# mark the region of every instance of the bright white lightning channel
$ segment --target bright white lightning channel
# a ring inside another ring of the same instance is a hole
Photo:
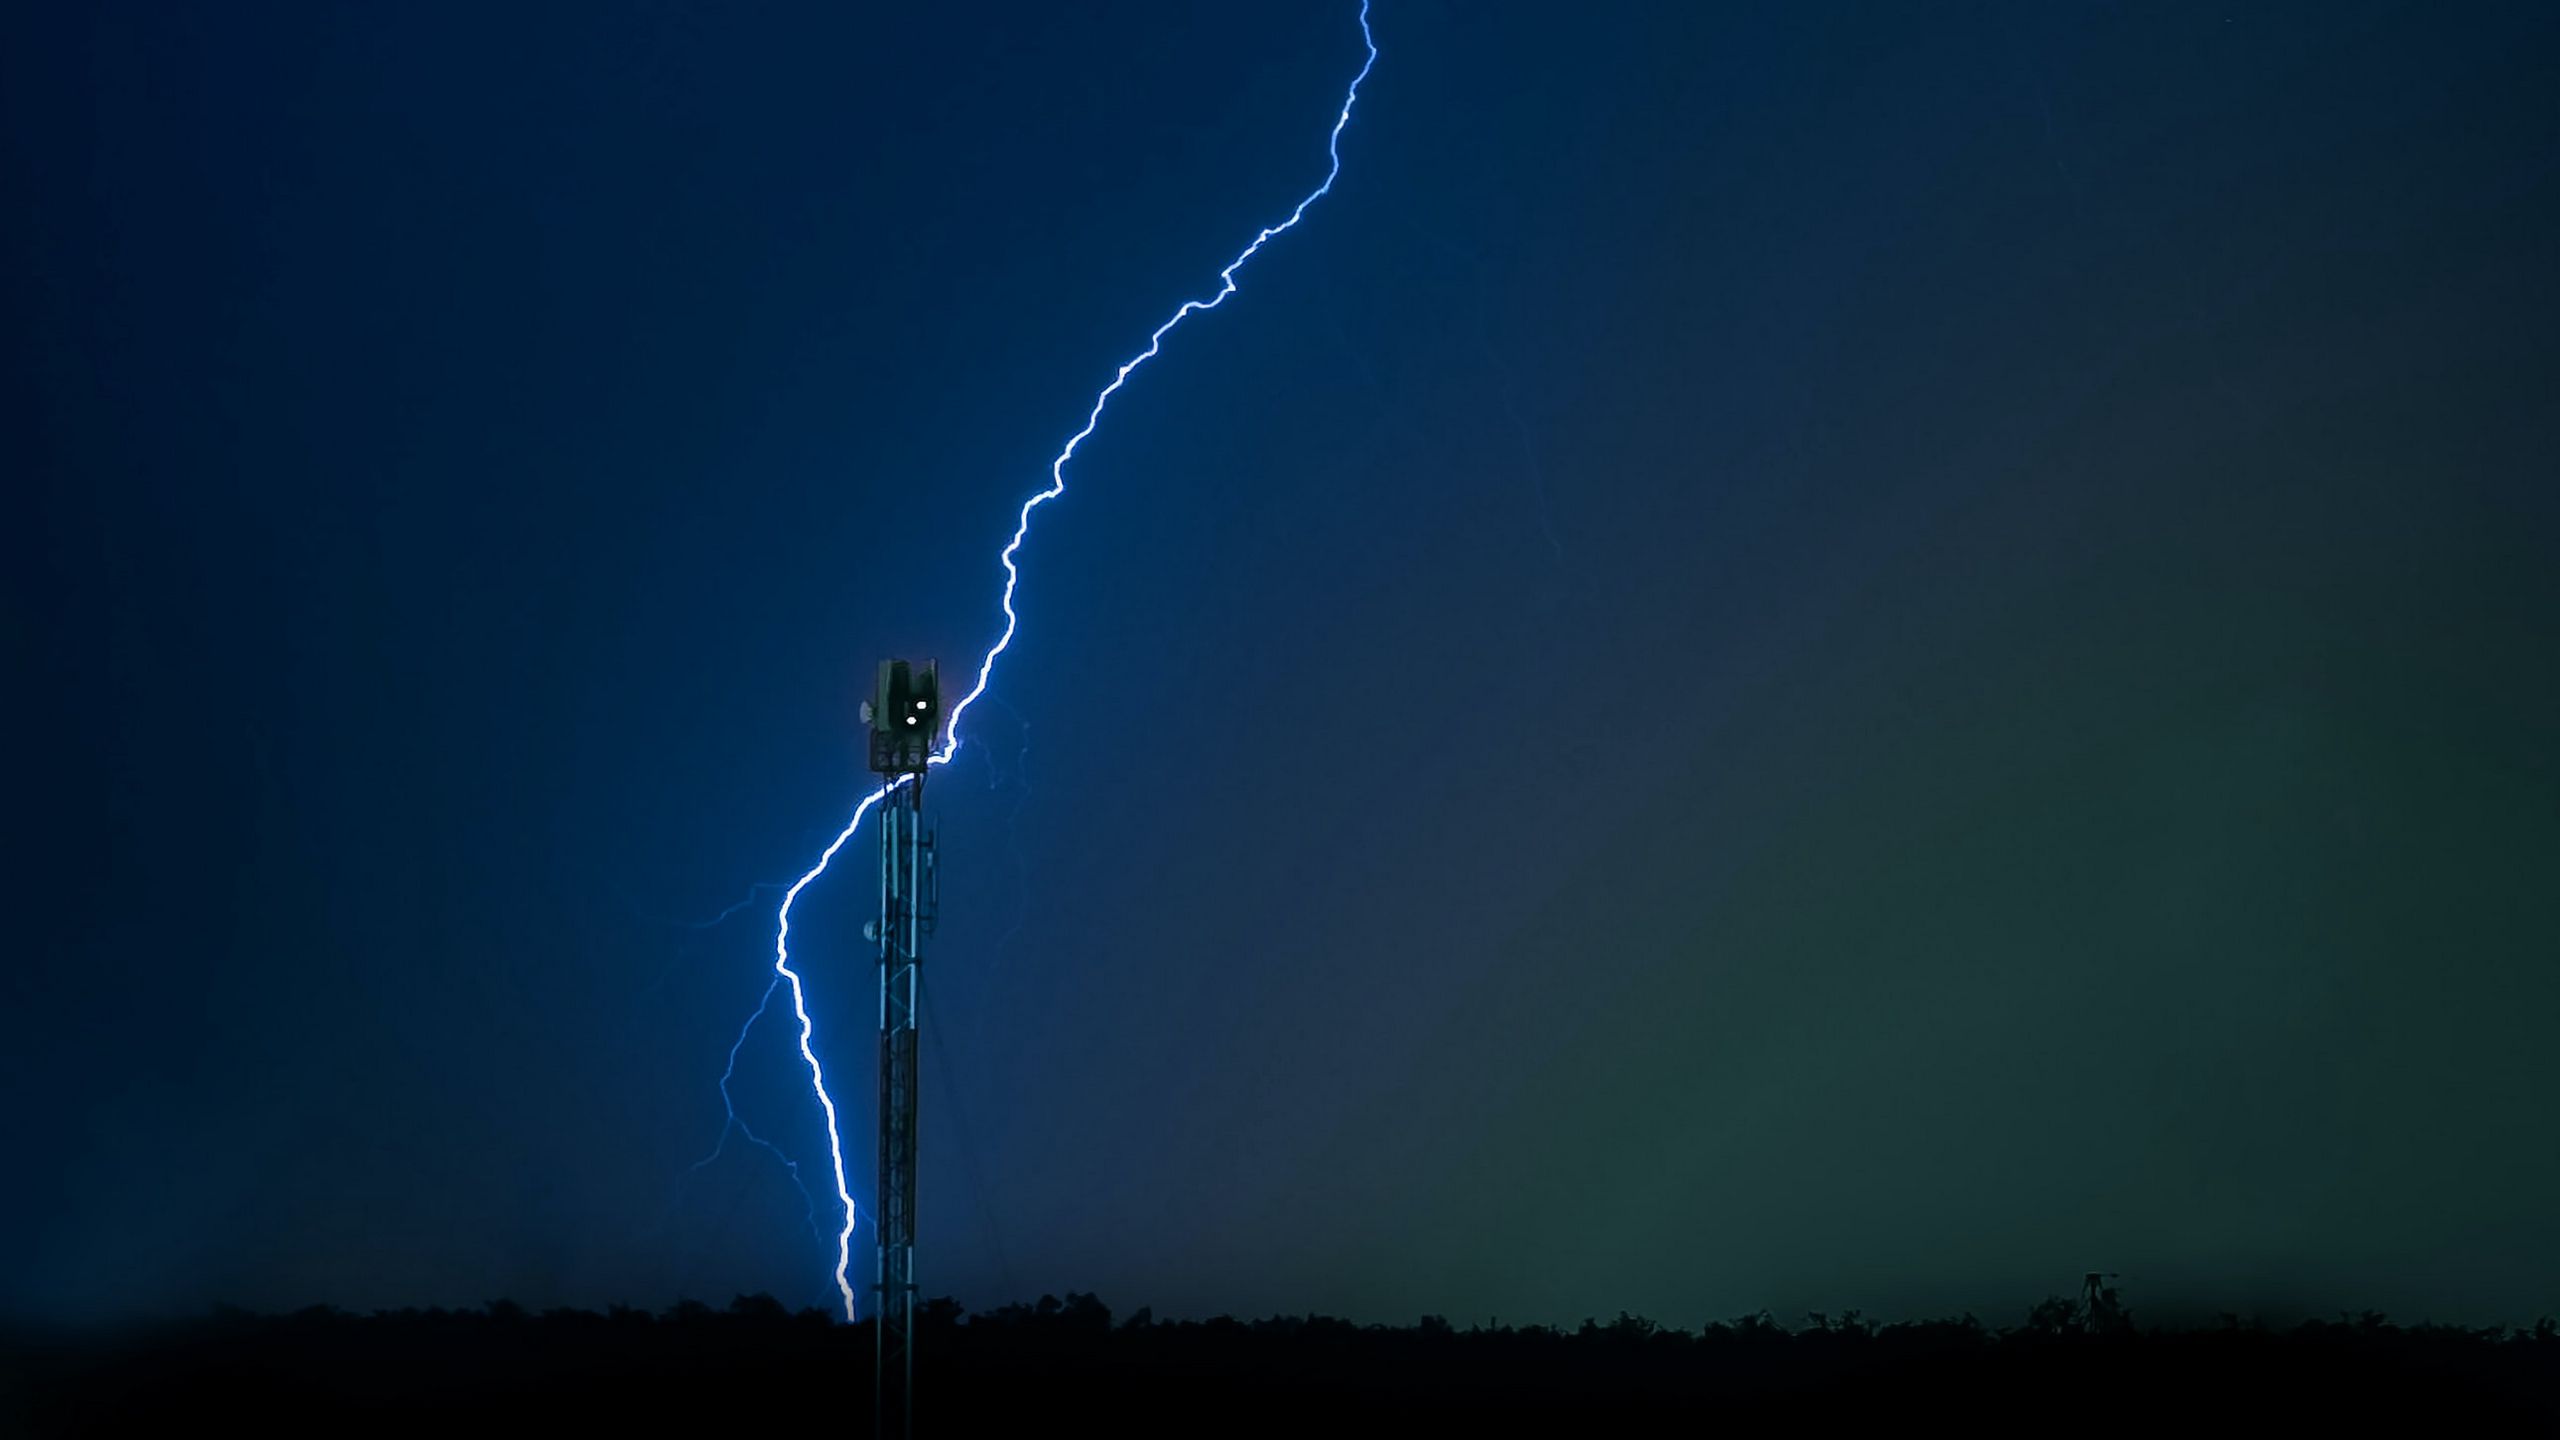
[[[1027,536],[1033,512],[1066,491],[1065,467],[1082,443],[1094,433],[1109,402],[1137,370],[1158,355],[1164,338],[1193,313],[1215,309],[1237,290],[1234,275],[1272,239],[1295,227],[1313,203],[1327,194],[1342,168],[1338,147],[1363,83],[1379,58],[1369,20],[1369,0],[1363,0],[1358,16],[1367,57],[1349,86],[1328,138],[1329,169],[1323,181],[1296,204],[1287,218],[1264,229],[1219,272],[1220,287],[1209,299],[1187,301],[1152,332],[1144,350],[1119,366],[1114,379],[1097,394],[1084,426],[1067,440],[1050,465],[1051,483],[1022,502],[1015,530],[998,557],[1006,573],[1000,603],[1005,622],[1001,634],[982,659],[974,687],[951,710],[944,746],[928,758],[935,765],[948,764],[960,746],[960,720],[988,688],[993,666],[1014,640],[1018,622],[1013,600],[1020,576],[1016,557]],[[791,907],[803,890],[820,877],[858,829],[864,817],[893,787],[885,786],[861,799],[842,831],[785,893],[777,917],[774,970],[788,983],[799,1030],[797,1042],[825,1120],[837,1197],[844,1211],[834,1275],[849,1321],[856,1316],[856,1294],[848,1279],[857,1208],[847,1186],[837,1111],[812,1045],[813,1026],[800,974],[792,968],[788,949]]]

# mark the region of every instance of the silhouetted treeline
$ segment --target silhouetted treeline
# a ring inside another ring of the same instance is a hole
[[[1120,1319],[1091,1294],[968,1314],[947,1299],[929,1305],[920,1341],[920,1434],[994,1434],[1017,1427],[1098,1426],[1103,1434],[1510,1433],[1536,1427],[1570,1435],[1637,1421],[1696,1434],[1713,1425],[1955,1424],[1974,1434],[2147,1434],[2261,1428],[2271,1433],[2491,1426],[2542,1434],[2560,1427],[2560,1333],[2548,1319],[2530,1331],[2395,1325],[2375,1314],[2278,1330],[2230,1321],[2208,1330],[2144,1330],[2119,1308],[2048,1299],[2012,1328],[1992,1328],[1973,1318],[1872,1326],[1853,1312],[1784,1326],[1765,1313],[1685,1331],[1627,1314],[1566,1329],[1540,1326],[1362,1325],[1317,1316],[1160,1322],[1145,1310]],[[260,1434],[331,1429],[650,1434],[791,1425],[819,1435],[866,1432],[872,1330],[752,1295],[719,1310],[690,1301],[667,1311],[408,1310],[359,1316],[322,1308],[279,1317],[226,1312],[198,1321],[81,1340],[18,1335],[0,1351],[0,1433],[120,1435],[151,1427],[253,1426]]]

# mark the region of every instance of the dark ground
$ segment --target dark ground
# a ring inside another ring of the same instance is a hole
[[[1623,1428],[1696,1431],[1727,1423],[1805,1427],[1949,1425],[1967,1434],[2358,1433],[2560,1433],[2560,1334],[2548,1320],[2530,1332],[2394,1325],[2374,1315],[2277,1331],[2233,1322],[2211,1330],[2149,1331],[2050,1300],[2012,1329],[1963,1320],[1873,1327],[1853,1316],[1786,1328],[1761,1315],[1681,1333],[1628,1316],[1570,1331],[1536,1328],[1365,1327],[1319,1317],[1160,1323],[1142,1313],[1119,1321],[1091,1296],[964,1317],[944,1301],[922,1339],[921,1434],[970,1434],[1037,1426],[1109,1434],[1594,1432]],[[516,1433],[863,1433],[867,1428],[872,1330],[749,1296],[727,1308],[529,1314],[504,1303],[485,1311],[220,1316],[102,1339],[14,1337],[0,1366],[0,1431],[38,1435],[118,1434],[177,1428],[269,1433],[332,1430]]]

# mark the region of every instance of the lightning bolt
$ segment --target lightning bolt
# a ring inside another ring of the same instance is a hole
[[[1139,369],[1159,355],[1164,339],[1192,314],[1213,310],[1238,291],[1234,276],[1271,240],[1295,227],[1314,203],[1328,194],[1341,170],[1340,139],[1351,118],[1360,88],[1379,57],[1369,20],[1369,0],[1362,0],[1358,18],[1367,57],[1348,87],[1328,137],[1329,170],[1321,183],[1297,202],[1286,218],[1261,230],[1219,273],[1219,289],[1207,299],[1187,301],[1151,332],[1145,349],[1120,365],[1114,379],[1096,395],[1084,426],[1068,438],[1049,466],[1051,482],[1025,499],[1018,512],[1016,529],[998,557],[1006,575],[999,604],[1005,620],[1002,633],[982,658],[974,687],[950,711],[944,746],[928,758],[933,765],[948,764],[960,748],[960,721],[987,690],[995,664],[1013,642],[1020,624],[1014,601],[1020,573],[1016,559],[1029,533],[1034,511],[1065,493],[1067,464],[1098,427],[1110,401]],[[825,1120],[836,1195],[844,1211],[834,1275],[849,1321],[855,1318],[856,1294],[847,1277],[857,1210],[846,1181],[838,1112],[812,1044],[813,1026],[801,974],[793,968],[789,948],[791,909],[801,893],[824,873],[870,812],[902,780],[873,791],[857,804],[849,820],[812,866],[787,889],[777,913],[774,971],[789,988],[793,1012],[799,1023],[797,1045]]]

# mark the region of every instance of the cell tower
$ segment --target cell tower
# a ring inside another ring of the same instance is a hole
[[[917,1150],[919,964],[923,942],[933,929],[938,891],[934,836],[923,815],[922,797],[930,753],[941,726],[936,666],[889,659],[879,665],[873,697],[863,708],[869,731],[869,765],[888,787],[879,808],[881,902],[879,916],[866,930],[878,947],[881,983],[878,1185],[874,1218],[878,1242],[875,1375],[875,1436],[904,1439],[912,1435],[913,1341],[918,1298],[913,1267]]]

